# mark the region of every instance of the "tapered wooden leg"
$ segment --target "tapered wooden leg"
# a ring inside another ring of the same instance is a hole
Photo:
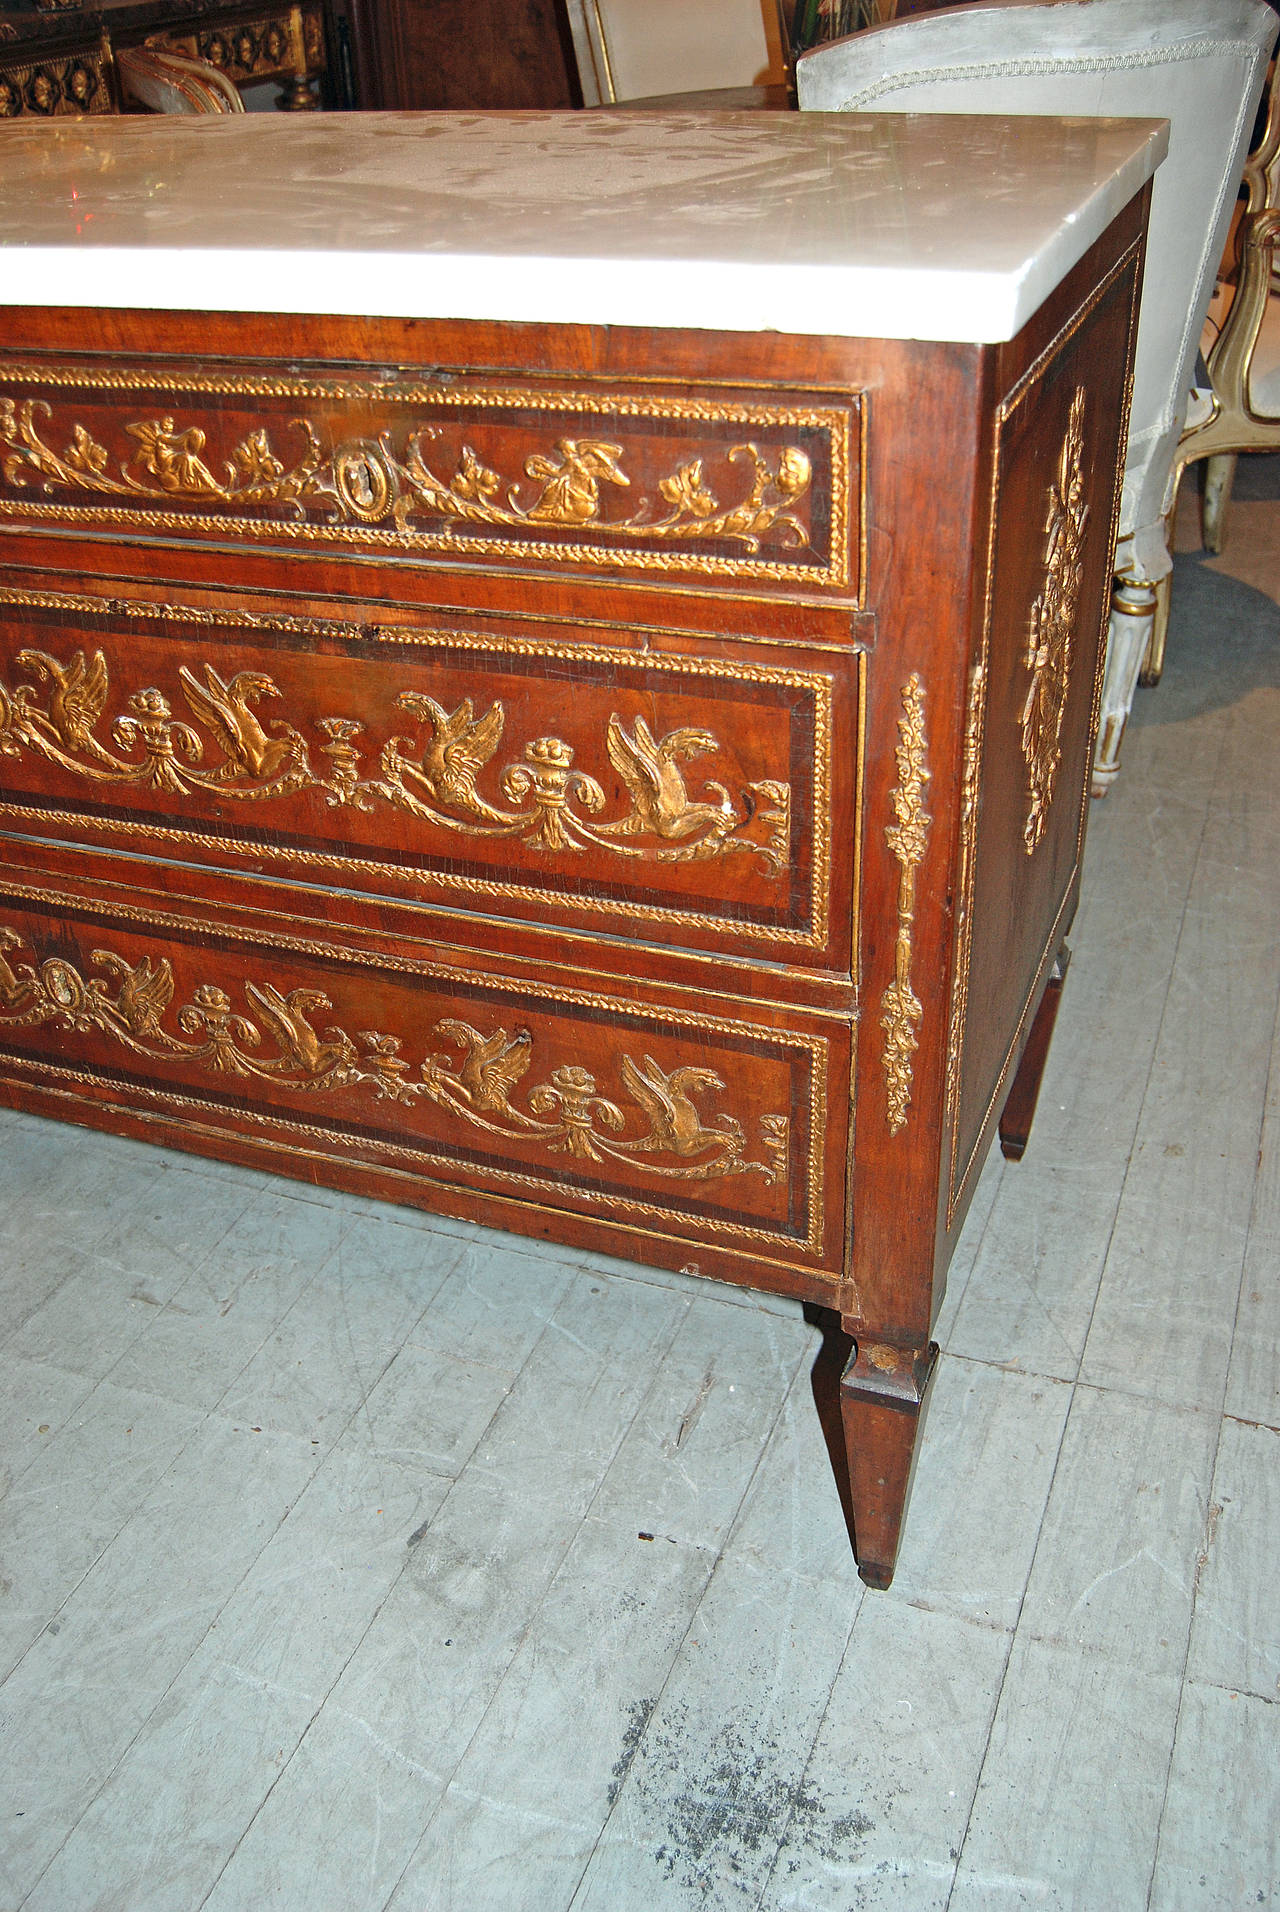
[[[905,1348],[865,1338],[857,1342],[840,1383],[840,1398],[851,1493],[854,1547],[860,1576],[869,1586],[882,1589],[891,1584],[931,1378],[939,1351],[935,1343],[921,1349]]]
[[[1021,1161],[1029,1138],[1071,951],[1064,944],[1059,952],[1031,1026],[1024,1052],[1006,1098],[999,1124],[1000,1144],[1006,1159]]]

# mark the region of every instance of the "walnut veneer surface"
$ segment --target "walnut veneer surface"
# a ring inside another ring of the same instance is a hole
[[[705,330],[10,306],[0,312],[0,1096],[15,1105],[796,1297],[832,1311],[852,1341],[841,1393],[856,1549],[865,1579],[891,1577],[948,1259],[984,1152],[1012,1088],[1007,1145],[1023,1146],[1077,890],[1145,212],[1139,191],[1013,339],[983,344]]]

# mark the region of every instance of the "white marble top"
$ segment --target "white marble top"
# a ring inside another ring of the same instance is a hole
[[[982,341],[1010,338],[1153,171],[1167,145],[1163,122],[857,114],[599,112],[540,114],[405,114],[86,119],[0,125],[0,303],[565,321]]]

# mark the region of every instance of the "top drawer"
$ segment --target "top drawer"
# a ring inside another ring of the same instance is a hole
[[[302,363],[277,374],[233,360],[200,363],[143,358],[77,363],[52,355],[0,360],[0,526],[35,527],[162,544],[203,540],[307,557],[345,553],[395,560],[596,579],[632,579],[761,595],[814,595],[860,602],[863,402],[859,395],[789,389],[770,394],[718,384],[503,378],[461,370],[384,373]]]

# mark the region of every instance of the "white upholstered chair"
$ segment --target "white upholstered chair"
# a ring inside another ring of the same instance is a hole
[[[1280,295],[1275,284],[1276,248],[1280,235],[1280,80],[1273,74],[1264,133],[1243,170],[1247,199],[1235,238],[1233,283],[1218,286],[1201,346],[1208,364],[1209,386],[1195,393],[1175,462],[1175,489],[1189,463],[1205,459],[1204,542],[1209,551],[1220,552],[1237,454],[1242,451],[1280,451]],[[1159,675],[1160,651],[1151,657],[1152,675]]]
[[[1154,182],[1100,732],[1095,763],[1095,792],[1105,790],[1118,771],[1120,742],[1152,628],[1157,586],[1171,566],[1164,530],[1174,463],[1199,342],[1278,23],[1264,0],[988,0],[894,22],[815,49],[797,62],[798,99],[803,109],[1162,117],[1171,121],[1170,151]]]
[[[785,84],[787,76],[775,0],[566,0],[584,101],[588,106],[703,90]]]

